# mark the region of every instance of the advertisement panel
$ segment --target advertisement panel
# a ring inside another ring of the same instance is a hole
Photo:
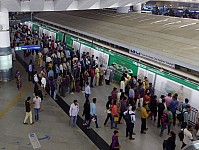
[[[56,42],[60,42],[59,41],[63,42],[64,36],[64,34],[60,32],[57,32],[56,35]]]
[[[73,38],[70,36],[66,35],[65,38],[65,42],[68,48],[71,49],[73,48]]]
[[[114,64],[115,66],[116,71],[114,77],[115,80],[119,82],[121,79],[121,77],[125,70],[126,72],[127,70],[128,74],[133,74],[133,76],[137,76],[138,68],[138,66],[133,63],[134,61],[130,59],[129,59],[117,54],[110,54],[110,56],[109,65]]]

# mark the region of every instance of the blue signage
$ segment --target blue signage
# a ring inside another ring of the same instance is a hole
[[[41,49],[40,45],[29,45],[25,46],[15,47],[15,51],[28,50],[41,50]]]

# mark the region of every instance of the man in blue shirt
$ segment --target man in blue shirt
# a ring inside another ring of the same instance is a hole
[[[176,110],[179,104],[179,103],[177,99],[177,95],[174,95],[170,104],[170,108],[173,115],[173,126],[175,126],[176,122]]]
[[[85,97],[87,101],[89,98],[89,96],[91,93],[90,87],[88,82],[86,82],[85,93]]]
[[[53,77],[54,79],[54,73],[52,69],[50,70],[49,70],[48,74],[48,78]]]
[[[96,100],[98,99],[94,98],[93,97],[93,101],[94,102],[90,103],[90,119],[88,124],[87,129],[90,129],[90,124],[92,120],[95,121],[96,127],[97,128],[99,128],[97,120],[96,106]]]

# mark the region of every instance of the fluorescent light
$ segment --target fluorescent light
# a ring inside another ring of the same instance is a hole
[[[162,22],[168,21],[168,19],[163,19],[165,20],[161,20],[150,23],[150,24],[154,24]]]
[[[157,19],[155,18],[147,18],[149,19],[145,19],[138,21],[141,22],[146,21],[154,19]]]
[[[165,26],[170,25],[182,22],[183,21],[178,21],[169,23],[162,25]]]
[[[190,23],[192,24],[187,24],[179,27],[177,28],[182,28],[193,25],[198,24],[196,23]]]

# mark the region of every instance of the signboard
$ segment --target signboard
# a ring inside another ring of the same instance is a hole
[[[35,133],[31,133],[33,134],[29,134],[28,136],[33,147],[33,149],[36,149],[41,147],[41,146]]]
[[[57,32],[56,35],[56,42],[60,42],[59,41],[63,42],[64,38],[64,34],[60,32]]]
[[[0,70],[4,70],[12,68],[12,54],[4,56],[0,56]]]
[[[40,45],[29,45],[25,46],[15,47],[15,51],[28,50],[41,50],[41,49]]]
[[[136,50],[129,50],[129,52],[130,54],[139,56],[147,59],[161,64],[162,65],[169,66],[167,67],[175,68],[175,64],[173,64],[164,60],[157,58],[153,56],[149,56],[149,55],[143,53]]]

